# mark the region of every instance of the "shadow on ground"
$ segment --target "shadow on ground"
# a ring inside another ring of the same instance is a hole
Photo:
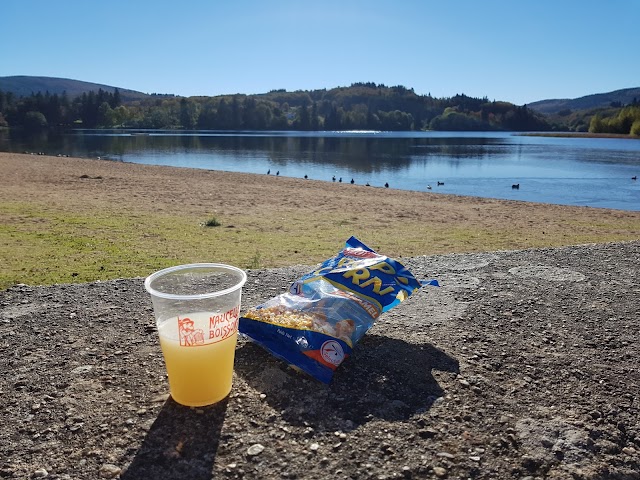
[[[432,374],[433,369],[455,373],[459,373],[459,364],[456,360],[430,344],[412,344],[396,339],[369,334],[364,337],[354,350],[353,355],[339,367],[331,384],[327,386],[290,368],[254,343],[243,344],[236,352],[236,372],[249,386],[266,395],[265,400],[291,424],[304,425],[312,424],[319,428],[340,428],[348,430],[376,418],[391,421],[401,421],[428,410],[436,399],[445,393]]]
[[[144,480],[148,479],[179,480],[187,479],[194,480],[210,480],[213,467],[220,440],[220,434],[227,410],[228,398],[214,405],[195,409],[178,404],[169,398],[148,432],[141,446],[127,470],[120,475],[120,480]]]

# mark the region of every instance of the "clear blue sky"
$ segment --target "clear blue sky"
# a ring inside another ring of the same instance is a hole
[[[640,0],[406,0],[383,1],[336,0],[188,0],[178,1],[156,0],[0,0],[0,76],[27,75],[71,78],[152,93],[171,93],[184,96],[241,93],[263,93],[273,89],[302,90],[347,86],[354,82],[371,82],[412,87],[417,93],[443,97],[459,93],[522,104],[549,98],[572,98],[630,87],[640,87],[639,32]]]

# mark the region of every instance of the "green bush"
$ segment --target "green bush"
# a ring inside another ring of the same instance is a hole
[[[36,131],[44,129],[47,127],[48,123],[45,116],[40,112],[34,111],[30,111],[25,114],[24,121],[24,128],[29,131]]]
[[[216,217],[212,217],[204,222],[203,225],[205,227],[217,227],[221,225],[221,224],[217,219]]]

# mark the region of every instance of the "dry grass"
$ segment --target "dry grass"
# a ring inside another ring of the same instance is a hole
[[[269,176],[151,166],[105,161],[0,153],[0,263],[0,289],[15,283],[49,284],[145,275],[164,266],[197,261],[227,262],[247,269],[315,263],[334,254],[349,236],[354,235],[380,252],[395,257],[456,252],[471,252],[631,240],[640,239],[640,212],[560,206],[406,191]],[[221,224],[212,228],[203,225],[213,218]]]

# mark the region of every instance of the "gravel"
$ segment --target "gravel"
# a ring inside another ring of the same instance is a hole
[[[439,278],[442,287],[426,287],[380,318],[327,386],[299,374],[255,345],[241,338],[237,348],[233,390],[229,397],[215,406],[195,408],[181,407],[170,398],[150,302],[141,278],[39,287],[18,284],[0,293],[0,391],[3,401],[0,428],[0,478],[95,479],[326,478],[380,479],[407,478],[640,479],[640,378],[637,341],[640,336],[640,242],[623,243],[461,255],[424,256],[401,259],[420,278]],[[310,266],[250,271],[243,293],[243,309],[281,293]]]

